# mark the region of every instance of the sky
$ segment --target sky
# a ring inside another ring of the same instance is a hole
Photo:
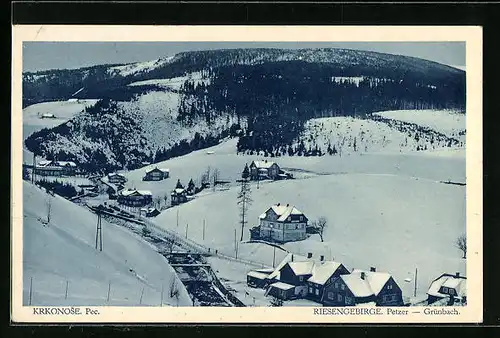
[[[128,63],[153,60],[185,51],[236,48],[284,48],[288,49],[307,48],[342,48],[363,50],[402,55],[417,57],[449,65],[465,67],[465,42],[24,42],[23,47],[23,72],[29,71],[31,72],[52,69],[69,69],[102,64]]]

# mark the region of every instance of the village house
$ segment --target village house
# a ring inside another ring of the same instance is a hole
[[[303,240],[307,238],[306,230],[308,219],[303,213],[293,206],[288,204],[284,205],[278,204],[272,206],[265,212],[259,216],[260,223],[259,226],[259,235],[261,239],[270,240],[278,242],[283,242]]]
[[[143,181],[159,181],[165,179],[169,177],[169,169],[162,169],[155,167],[155,168],[147,170],[144,177],[143,176]]]
[[[457,303],[466,303],[466,298],[467,294],[466,289],[466,276],[461,276],[459,272],[456,272],[454,275],[452,274],[445,273],[440,276],[434,280],[431,284],[427,293],[428,297],[427,304],[432,304],[441,300],[447,299],[447,305],[453,305]]]
[[[108,181],[109,183],[118,184],[122,184],[126,182],[127,182],[127,178],[123,175],[118,173],[110,173],[107,175]]]
[[[356,306],[360,304],[372,304],[378,306],[403,306],[402,291],[393,278],[389,273],[382,272],[378,272],[373,267],[368,271],[356,269],[349,274],[341,275],[325,286],[322,302],[324,306]]]
[[[188,198],[187,197],[187,192],[185,188],[175,188],[171,193],[171,205],[173,206],[187,202]]]
[[[141,207],[146,206],[152,203],[152,196],[151,191],[130,189],[126,189],[121,191],[118,195],[117,202],[124,205],[135,207]]]
[[[54,119],[57,117],[52,113],[41,113],[43,114],[39,115],[39,118],[44,119]]]
[[[273,180],[278,179],[280,172],[280,168],[276,163],[271,161],[264,160],[262,161],[252,161],[249,167],[250,171],[250,180],[256,180],[271,179]]]
[[[42,176],[71,176],[76,174],[77,166],[75,162],[69,161],[61,161],[47,160],[43,160],[38,163],[35,168],[35,174]]]
[[[268,270],[254,270],[247,273],[247,285],[254,287],[266,288],[266,295],[270,295],[285,300],[300,298],[306,298],[319,303],[321,302],[324,287],[334,279],[343,274],[350,274],[343,264],[332,261],[325,261],[323,255],[318,259],[313,258],[312,253],[309,253],[307,257],[300,255],[289,253],[270,274]]]

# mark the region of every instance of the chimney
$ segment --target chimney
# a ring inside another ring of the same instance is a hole
[[[460,272],[456,272],[455,277],[458,277],[456,278],[460,277]]]
[[[285,205],[288,207],[289,207],[289,204]]]
[[[294,260],[294,256],[292,253],[291,258],[291,262],[295,261]]]
[[[361,272],[361,275],[360,276],[363,281],[365,278],[365,272]]]
[[[370,267],[370,272],[376,272],[376,268],[374,267]]]
[[[307,255],[307,258],[312,258],[312,253],[309,252]]]
[[[277,206],[280,206],[280,203],[277,203]]]
[[[324,261],[324,255],[321,255],[320,257],[320,261]]]

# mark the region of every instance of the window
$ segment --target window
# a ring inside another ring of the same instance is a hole
[[[337,289],[338,289],[338,283],[336,283],[338,282],[334,283],[334,288]]]
[[[289,216],[287,219],[287,221],[291,221],[291,217]]]
[[[455,294],[455,290],[451,288],[448,289],[448,294],[453,295]]]
[[[338,302],[342,302],[342,298],[343,299],[341,294],[338,294],[337,297]]]
[[[313,292],[313,288],[311,287],[309,287],[309,293],[312,294]]]
[[[392,284],[389,284],[387,287],[388,290],[392,290],[393,286]]]
[[[345,303],[348,304],[352,304],[351,301],[351,297],[345,296]]]
[[[315,291],[315,295],[318,296],[319,296],[319,289],[316,288]]]
[[[303,281],[303,276],[299,276],[299,281],[303,282],[301,281]]]
[[[447,287],[443,287],[442,289],[442,293],[443,293],[447,294],[448,292],[448,288]]]
[[[272,228],[273,228],[273,223],[269,223],[269,227]]]
[[[334,298],[334,293],[332,292],[328,292],[327,296],[329,297],[327,298],[333,300]]]
[[[340,285],[342,291],[343,290],[345,289],[345,285],[343,284]]]

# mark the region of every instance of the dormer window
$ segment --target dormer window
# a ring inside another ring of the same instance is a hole
[[[447,287],[443,287],[442,289],[442,293],[447,294],[448,294],[448,288]]]

